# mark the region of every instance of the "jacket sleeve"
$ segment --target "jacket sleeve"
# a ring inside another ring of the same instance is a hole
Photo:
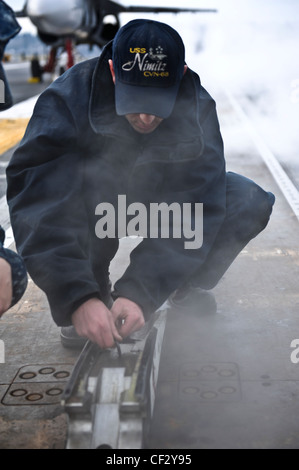
[[[204,261],[213,243],[225,216],[226,196],[226,176],[222,137],[220,131],[215,102],[205,90],[201,87],[199,114],[200,124],[204,144],[203,151],[199,151],[197,158],[179,162],[156,165],[156,172],[152,172],[146,176],[152,186],[155,178],[154,173],[159,177],[164,174],[163,187],[170,188],[162,196],[164,201],[172,202],[170,196],[182,202],[201,202],[203,206],[203,243],[199,249],[186,249],[183,236],[181,239],[145,238],[131,253],[130,264],[123,276],[115,285],[114,297],[122,296],[127,297],[137,303],[142,307],[146,317],[164,303],[172,292],[188,280]],[[140,180],[144,188],[147,182],[141,181],[142,174],[140,171]]]
[[[88,236],[87,223],[82,194],[82,170],[84,152],[80,152],[80,131],[77,127],[71,111],[63,98],[55,88],[51,86],[39,98],[23,139],[19,147],[14,154],[7,169],[7,180],[8,184],[7,197],[17,249],[24,259],[27,269],[33,280],[47,295],[54,320],[59,326],[71,324],[71,314],[83,301],[95,296],[100,298],[99,288],[94,278],[88,257]]]

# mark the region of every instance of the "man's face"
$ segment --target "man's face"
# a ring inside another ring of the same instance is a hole
[[[126,114],[126,118],[134,130],[142,134],[148,134],[154,131],[159,125],[163,120],[163,119],[153,115],[145,114]],[[113,65],[113,61],[110,59],[108,62],[113,82],[115,85],[115,73]],[[186,72],[188,67],[185,64],[184,69],[184,75]]]
[[[154,131],[159,125],[161,123],[163,119],[158,117],[154,115],[144,114],[127,114],[125,117],[135,131],[142,134],[148,134]]]
[[[145,114],[127,114],[125,117],[133,128],[136,131],[143,134],[148,134],[154,131],[159,125],[163,119],[153,115]],[[113,82],[115,85],[115,74],[112,60],[109,60],[109,66]]]

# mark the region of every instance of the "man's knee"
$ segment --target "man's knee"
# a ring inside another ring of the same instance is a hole
[[[228,187],[229,191],[228,196],[228,204],[232,206],[238,218],[239,232],[240,238],[254,237],[264,229],[268,223],[276,197],[270,192],[268,192],[263,189],[253,181],[245,177],[232,173],[228,173]]]
[[[247,217],[251,218],[252,222],[256,223],[258,228],[261,230],[266,226],[269,220],[275,200],[274,196],[271,192],[267,192],[254,182],[249,179],[248,186],[248,194],[246,202],[246,206]]]
[[[263,190],[263,189],[256,185],[256,188],[253,189],[252,192],[251,200],[249,200],[251,216],[256,222],[260,227],[259,231],[264,229],[268,223],[270,218],[275,200],[275,196],[271,192],[267,192]]]

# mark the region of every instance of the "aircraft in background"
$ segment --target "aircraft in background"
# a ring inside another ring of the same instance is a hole
[[[62,47],[67,52],[67,59],[66,68],[70,68],[74,63],[74,46],[81,44],[97,45],[101,48],[107,43],[112,40],[120,27],[119,15],[122,13],[169,13],[192,12],[216,12],[216,9],[168,7],[140,6],[125,6],[115,1],[105,0],[27,0],[22,10],[14,13],[17,18],[28,17],[37,29],[38,35],[42,42],[51,47],[48,61],[41,71],[36,61],[32,65],[32,75],[44,72],[53,72],[55,66],[58,49]]]

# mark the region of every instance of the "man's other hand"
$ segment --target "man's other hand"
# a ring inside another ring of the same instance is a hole
[[[116,326],[121,337],[124,338],[128,336],[132,333],[140,329],[144,326],[145,322],[142,310],[136,303],[126,298],[120,297],[115,300],[111,310],[114,320]]]
[[[110,348],[115,346],[115,341],[121,341],[122,339],[115,325],[111,311],[107,308],[103,302],[95,298],[91,298],[84,303],[72,314],[72,322],[77,332],[80,336],[85,337],[97,344],[103,349]]]

